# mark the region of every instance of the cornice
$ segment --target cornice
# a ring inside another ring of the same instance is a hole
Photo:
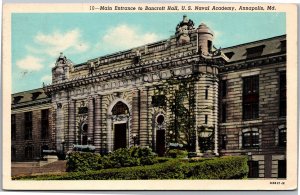
[[[176,67],[180,67],[188,65],[201,65],[222,66],[225,61],[219,56],[206,56],[200,55],[195,51],[193,52],[190,51],[186,52],[182,52],[168,57],[157,59],[145,61],[141,60],[139,63],[130,65],[129,67],[116,69],[110,71],[100,72],[82,76],[75,78],[67,80],[61,81],[57,83],[50,85],[44,87],[45,92],[49,94],[54,91],[57,91],[89,84],[101,82],[119,78],[131,78],[129,77],[135,78],[141,76],[148,73],[166,69],[173,69]]]
[[[258,67],[276,63],[285,62],[286,62],[286,56],[285,54],[281,54],[283,55],[269,56],[262,58],[250,60],[246,60],[235,62],[231,63],[233,64],[228,64],[224,66],[220,67],[220,73],[225,73],[231,71],[246,69]]]
[[[11,107],[12,110],[17,109],[28,107],[32,107],[42,105],[49,103],[51,103],[51,98],[44,98],[46,99],[42,99],[37,101],[30,101],[22,103],[16,104],[12,104]]]

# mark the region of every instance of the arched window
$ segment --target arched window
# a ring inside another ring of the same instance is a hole
[[[255,148],[259,147],[260,141],[260,133],[258,129],[256,128],[250,128],[242,130],[241,135],[242,148]]]
[[[88,124],[87,123],[83,123],[81,127],[82,137],[82,145],[87,145],[88,143],[88,135],[87,137],[88,129]]]
[[[120,101],[116,103],[112,110],[112,114],[115,115],[119,115],[128,114],[129,112],[129,110],[126,104]]]
[[[159,114],[156,119],[156,121],[158,125],[162,125],[164,123],[165,119],[164,115],[160,114]]]

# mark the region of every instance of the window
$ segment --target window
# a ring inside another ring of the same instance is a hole
[[[26,146],[25,149],[25,159],[29,160],[27,159],[33,159],[33,146],[29,145],[31,146]]]
[[[209,123],[208,122],[208,115],[205,115],[205,124]]]
[[[43,110],[41,112],[41,139],[46,139],[48,138],[49,130],[49,110],[47,109]]]
[[[252,58],[260,57],[262,54],[263,50],[265,46],[266,45],[261,45],[259,46],[246,49],[247,51],[247,59]]]
[[[281,72],[280,75],[279,88],[280,92],[279,90],[279,97],[280,95],[279,99],[280,103],[279,101],[279,115],[280,117],[285,116],[286,116],[286,72]]]
[[[280,47],[282,52],[286,51],[286,40],[282,40],[284,41],[281,41]]]
[[[206,88],[205,91],[205,98],[207,101],[208,97],[208,88]]]
[[[234,53],[235,52],[228,52],[224,54],[230,59],[233,57]]]
[[[226,150],[227,140],[227,136],[225,135],[221,135],[221,149]]]
[[[41,96],[42,92],[35,92],[33,93],[32,94],[32,100],[34,100],[38,98],[40,94]]]
[[[286,178],[286,160],[278,160],[278,178]]]
[[[160,114],[159,114],[156,119],[156,121],[158,125],[162,125],[165,119],[164,115]]]
[[[15,104],[19,103],[19,101],[24,97],[22,96],[15,96],[13,100],[14,105]]]
[[[227,118],[227,105],[224,101],[222,104],[222,108],[221,113],[222,114],[221,121],[223,123],[225,123]]]
[[[286,128],[285,127],[283,128],[279,128],[278,133],[278,145],[283,147],[286,146]]]
[[[152,103],[153,107],[157,107],[166,106],[166,99],[165,95],[154,95],[156,96],[152,96]]]
[[[128,114],[129,112],[129,110],[126,104],[120,101],[116,103],[112,109],[112,113],[113,115],[117,115]]]
[[[25,138],[26,140],[31,139],[32,139],[32,112],[25,112],[25,125],[24,123],[25,129]]]
[[[252,161],[248,161],[249,172],[248,173],[248,178],[258,178],[259,176],[259,163],[258,161],[254,161],[250,160]]]
[[[11,139],[14,140],[16,139],[16,116],[17,115],[13,114],[11,116]]]
[[[16,159],[16,148],[12,146],[11,149],[11,161],[15,161]]]
[[[212,48],[212,41],[208,40],[207,42],[208,52],[211,52]]]
[[[259,147],[259,131],[256,129],[247,129],[242,132],[242,147],[245,148],[254,148]]]
[[[227,80],[222,80],[221,83],[221,97],[224,98],[227,96]]]
[[[253,119],[257,119],[259,115],[259,77],[257,74],[256,76],[252,76],[243,78],[243,119],[246,120]]]
[[[88,113],[88,108],[84,106],[83,107],[79,107],[78,110],[78,114],[84,114]]]

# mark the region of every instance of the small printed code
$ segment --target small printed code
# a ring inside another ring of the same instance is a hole
[[[277,182],[273,181],[275,182],[270,182],[270,184],[283,185],[285,184],[285,182],[281,182],[275,181]]]

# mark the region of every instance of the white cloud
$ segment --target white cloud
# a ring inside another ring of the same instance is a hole
[[[58,56],[60,52],[64,52],[68,51],[68,53],[78,53],[86,51],[89,48],[89,44],[82,40],[81,34],[79,30],[78,29],[74,29],[64,33],[59,31],[54,31],[54,32],[50,34],[38,33],[34,38],[34,45],[27,45],[26,48],[29,52],[38,53],[43,53],[48,55],[52,57],[56,57]]]
[[[214,32],[214,38],[213,42],[214,40],[214,45],[217,46],[221,46],[223,42],[221,37],[223,36],[223,33],[219,31],[216,30],[212,32]]]
[[[52,79],[52,76],[50,75],[46,75],[41,78],[41,82],[47,83],[51,83]]]
[[[16,64],[19,68],[26,70],[33,71],[37,71],[43,68],[42,61],[43,63],[43,59],[35,57],[33,56],[30,55],[26,56],[26,57],[22,59],[17,61]]]
[[[124,24],[123,24],[110,29],[109,29],[103,37],[100,43],[97,44],[97,48],[106,49],[112,49],[116,50],[127,49],[138,46],[144,45],[144,44],[153,42],[158,41],[160,37],[157,34],[153,33],[145,33],[141,32],[138,28]]]

